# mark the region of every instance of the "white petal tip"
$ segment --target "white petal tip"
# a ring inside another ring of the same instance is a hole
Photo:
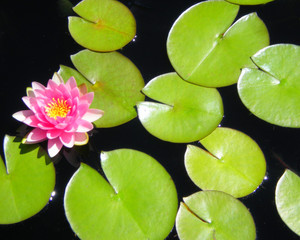
[[[57,139],[49,140],[48,143],[48,153],[49,157],[53,158],[54,157],[59,153],[63,145],[58,138]]]
[[[99,119],[103,116],[104,112],[104,111],[97,109],[89,109],[83,117],[82,119],[87,120],[85,121],[93,122]]]
[[[56,72],[55,72],[52,78],[53,81],[59,85],[59,84],[64,83],[64,82],[61,76]]]
[[[24,111],[20,111],[13,114],[12,117],[21,122],[25,121],[26,118],[34,114],[31,110],[22,110]]]

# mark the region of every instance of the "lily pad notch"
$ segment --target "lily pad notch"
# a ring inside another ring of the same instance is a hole
[[[46,152],[41,149],[36,145],[27,145],[23,144],[15,137],[6,135],[4,139],[4,150],[6,161],[6,167],[0,156],[0,224],[11,224],[23,221],[33,216],[43,209],[49,201],[55,185],[55,170],[53,164]]]
[[[240,69],[244,67],[254,67],[250,57],[259,50],[269,45],[269,38],[268,31],[262,20],[258,17],[256,13],[252,13],[242,17],[231,26],[239,10],[239,6],[220,0],[213,1],[204,1],[194,5],[180,15],[173,25],[169,33],[167,41],[167,52],[171,63],[177,73],[186,81],[199,85],[209,87],[222,87],[231,85],[237,82],[240,73]]]
[[[135,37],[136,31],[136,24],[135,19],[130,10],[124,5],[121,2],[113,0],[83,0],[72,9],[81,17],[72,16],[74,17],[69,17],[69,30],[74,40],[79,44],[84,47],[94,51],[105,52],[114,51],[123,47],[131,41]]]
[[[175,72],[161,75],[151,80],[142,90],[145,95],[158,102],[145,101],[137,103],[138,117],[142,124],[149,133],[162,140],[177,143],[184,143],[196,141],[210,134],[219,124],[223,117],[223,105],[221,97],[217,89],[203,87],[188,83],[179,77]]]
[[[89,240],[98,239],[112,240],[119,239],[165,239],[172,229],[174,224],[178,205],[177,194],[175,186],[170,176],[166,171],[155,159],[144,153],[135,150],[127,149],[120,149],[101,153],[101,165],[107,180],[103,177],[95,170],[83,163],[71,179],[66,188],[64,202],[65,210],[67,218],[73,230],[80,238]]]
[[[218,127],[216,130],[206,137],[199,141],[206,150],[193,145],[188,145],[185,155],[185,166],[188,174],[192,181],[203,190],[216,190],[225,192],[237,198],[246,196],[256,190],[263,180],[266,172],[266,163],[263,153],[260,148],[250,137],[243,133],[233,129],[221,127]]]

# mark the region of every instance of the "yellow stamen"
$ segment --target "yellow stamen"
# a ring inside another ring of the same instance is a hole
[[[52,98],[52,102],[48,103],[49,104],[45,107],[45,111],[47,115],[48,116],[57,120],[57,117],[60,117],[65,118],[69,112],[71,108],[67,102],[66,100],[62,100],[58,98],[59,99]]]

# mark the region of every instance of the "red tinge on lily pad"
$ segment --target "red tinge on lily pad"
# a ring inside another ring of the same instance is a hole
[[[59,152],[63,146],[71,148],[75,145],[85,145],[88,141],[88,136],[87,132],[93,129],[93,122],[97,120],[103,115],[103,111],[98,109],[89,109],[89,108],[94,96],[93,92],[88,93],[84,87],[78,87],[75,78],[72,77],[65,83],[58,74],[54,74],[53,78],[49,80],[47,86],[44,86],[37,82],[32,82],[32,88],[27,88],[27,96],[21,98],[30,110],[25,110],[12,114],[14,118],[34,128],[32,131],[27,134],[25,143],[32,144],[48,140],[48,152],[50,157],[54,157]]]

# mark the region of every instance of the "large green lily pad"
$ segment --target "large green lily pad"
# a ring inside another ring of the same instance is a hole
[[[72,9],[81,17],[69,17],[69,31],[76,42],[84,47],[92,50],[104,52],[117,50],[123,47],[133,39],[136,33],[136,22],[130,10],[124,5],[118,1],[114,0],[83,0]]]
[[[180,240],[187,240],[195,239],[204,240],[221,239],[224,240],[254,240],[256,236],[255,224],[251,215],[247,208],[238,200],[231,196],[225,193],[216,191],[201,191],[183,199],[185,203],[181,203],[176,219],[176,227]]]
[[[275,0],[225,0],[231,3],[242,5],[253,5],[264,4]]]
[[[36,146],[30,145],[23,145],[14,137],[6,135],[4,139],[4,149],[6,161],[6,167],[1,158],[0,161],[0,224],[10,224],[22,221],[38,213],[48,202],[55,185],[55,170],[47,154]]]
[[[287,169],[278,182],[276,188],[276,192],[275,196],[276,206],[279,214],[281,218],[287,225],[290,229],[300,236],[300,177],[291,171]]]
[[[129,121],[137,116],[135,108],[136,103],[144,100],[144,96],[140,91],[144,86],[144,82],[140,72],[130,60],[118,52],[102,53],[98,53],[87,50],[84,50],[70,57],[74,65],[80,73],[71,68],[61,66],[59,73],[65,81],[73,75],[76,79],[78,84],[85,83],[90,91],[94,91],[94,99],[91,108],[96,108],[104,111],[104,115],[98,120],[93,123],[97,126],[95,127],[104,128],[117,126]]]
[[[197,186],[204,190],[217,190],[225,192],[237,197],[243,197],[253,192],[260,184],[263,180],[266,170],[266,164],[264,156],[260,148],[250,137],[239,131],[227,128],[220,127],[205,138],[199,141],[207,150],[192,145],[188,145],[185,155],[185,165],[188,175]]]
[[[216,128],[222,119],[223,115],[223,106],[221,97],[217,90],[213,88],[206,88],[191,84],[183,80],[175,73],[169,73],[157,77],[150,81],[142,90],[145,95],[162,103],[150,102],[141,102],[137,104],[138,116],[144,127],[153,135],[163,140],[173,142],[190,142],[198,140],[206,136]]]
[[[267,29],[263,22],[259,19],[255,12],[241,18],[230,27],[234,20],[239,10],[239,6],[234,4],[219,0],[213,0],[199,3],[193,6],[180,15],[170,30],[167,42],[167,49],[169,58],[176,72],[184,79],[189,82],[208,87],[221,87],[230,85],[236,83],[240,74],[240,69],[244,67],[255,67],[249,58],[259,50],[269,44],[269,38]]]
[[[178,205],[176,189],[170,176],[160,164],[150,156],[138,151],[127,149],[121,149],[101,153],[101,165],[108,182],[96,171],[87,165],[81,164],[80,168],[74,175],[68,184],[66,189],[64,202],[67,219],[70,223],[73,230],[81,239],[86,239],[90,240],[97,239],[113,240],[120,239],[128,240],[137,239],[141,240],[144,239],[165,239],[171,230],[174,224]]]
[[[252,58],[253,62],[261,69],[251,69],[247,68],[243,69],[238,82],[238,90],[240,98],[246,107],[256,116],[270,123],[281,126],[299,128],[300,126],[300,46],[289,44],[276,44],[263,49],[257,53]]]

